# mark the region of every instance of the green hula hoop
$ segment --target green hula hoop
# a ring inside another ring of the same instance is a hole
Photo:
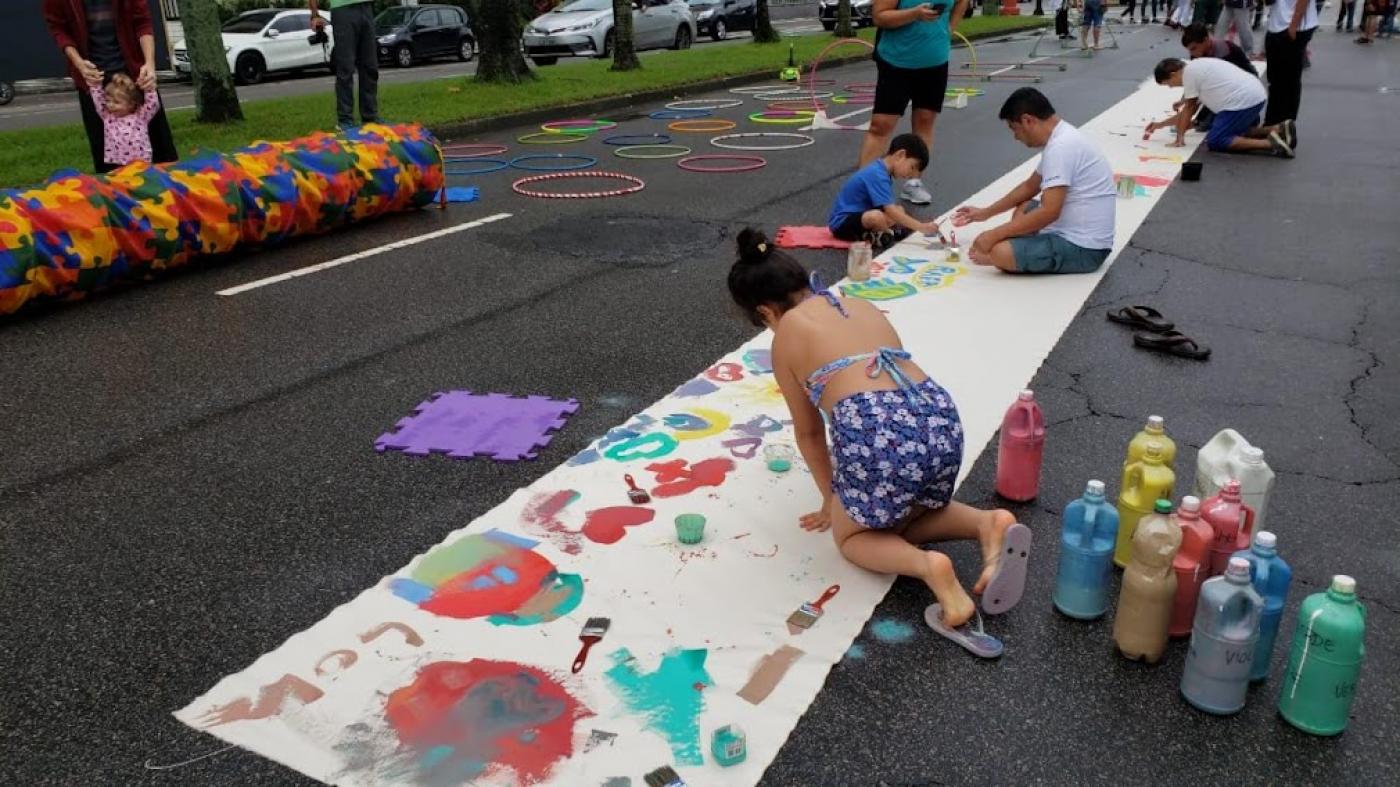
[[[816,112],[804,110],[792,110],[789,117],[764,117],[768,113],[760,112],[751,114],[747,117],[751,122],[781,125],[787,124],[796,125],[811,124]]]
[[[523,144],[539,144],[543,145],[581,142],[587,139],[589,135],[570,132],[559,132],[541,131],[517,137],[517,142]]]
[[[619,157],[633,159],[659,159],[678,158],[690,154],[692,149],[683,145],[663,144],[651,144],[620,147],[613,151]],[[644,154],[639,151],[649,151]],[[658,151],[667,151],[662,153]]]

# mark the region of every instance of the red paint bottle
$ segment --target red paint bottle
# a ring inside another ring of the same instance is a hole
[[[1020,502],[1032,500],[1037,497],[1045,436],[1044,418],[1031,390],[1023,390],[1006,414],[1000,432],[996,481],[996,490],[999,495],[1009,500]]]
[[[1210,525],[1214,533],[1208,574],[1213,577],[1223,573],[1230,557],[1237,551],[1249,549],[1254,527],[1255,511],[1242,502],[1240,481],[1231,479],[1226,482],[1217,495],[1205,501],[1202,507],[1201,518]]]

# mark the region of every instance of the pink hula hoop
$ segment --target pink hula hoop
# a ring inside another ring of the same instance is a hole
[[[756,170],[766,166],[766,160],[759,156],[720,154],[704,154],[691,156],[678,160],[677,165],[680,169],[692,172],[705,173],[738,173]],[[747,163],[734,166],[717,167],[695,166],[691,162],[712,161],[716,160],[735,161],[742,161]]]
[[[809,81],[808,88],[809,94],[815,93],[817,79],[816,75],[821,61],[832,49],[845,45],[860,44],[873,52],[875,47],[871,43],[859,38],[846,38],[832,42],[820,51],[809,68]],[[821,107],[817,106],[817,100],[813,97],[813,112],[822,112]],[[845,130],[860,130],[852,126],[843,126],[833,123],[838,128]],[[850,85],[846,89],[850,91]]]
[[[461,159],[497,156],[508,151],[507,145],[494,144],[459,143],[442,146],[443,157],[453,157]]]
[[[855,83],[845,86],[846,92],[857,94],[869,94],[873,95],[876,89],[876,83]]]
[[[550,199],[576,199],[599,198],[622,196],[640,191],[645,187],[644,181],[639,178],[621,173],[592,170],[578,170],[557,172],[521,178],[512,184],[512,189],[515,193],[530,197]],[[630,184],[621,188],[609,190],[589,192],[554,192],[542,191],[526,188],[528,184],[573,178],[603,178],[620,180]]]

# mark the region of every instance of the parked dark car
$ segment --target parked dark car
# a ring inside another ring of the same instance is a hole
[[[873,4],[872,0],[851,0],[850,5],[851,23],[854,28],[874,25],[872,14]],[[837,14],[839,5],[837,0],[819,0],[819,11],[818,15],[824,29],[828,31],[834,30],[837,23]]]
[[[417,62],[438,57],[455,56],[464,62],[473,59],[476,48],[476,41],[465,10],[457,6],[437,5],[389,7],[375,18],[375,29],[378,40],[379,60],[406,68]]]
[[[689,7],[696,23],[698,36],[710,35],[716,41],[727,39],[728,33],[734,31],[751,31],[754,27],[756,16],[756,0],[688,0]]]

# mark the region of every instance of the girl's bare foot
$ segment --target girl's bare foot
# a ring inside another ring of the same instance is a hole
[[[973,588],[973,593],[981,594],[995,574],[1001,559],[1006,532],[1016,521],[1012,513],[1004,509],[988,510],[985,521],[979,525],[979,541],[983,556],[984,566],[980,576]]]
[[[941,552],[925,552],[928,563],[928,572],[924,579],[940,604],[943,611],[942,615],[944,623],[951,628],[955,628],[967,622],[975,612],[975,604],[958,581],[950,559]]]

